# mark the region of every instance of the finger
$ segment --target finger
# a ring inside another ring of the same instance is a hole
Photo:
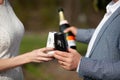
[[[54,48],[50,48],[47,47],[39,49],[41,52],[45,52],[54,50]]]
[[[55,55],[58,55],[62,57],[66,57],[66,59],[69,55],[69,53],[68,52],[56,51],[55,50]]]
[[[76,29],[74,26],[72,26],[64,30],[65,33],[72,31],[71,32]]]
[[[67,66],[68,64],[69,63],[65,62],[59,60],[58,62],[60,65]]]
[[[38,52],[36,51],[40,52],[44,52],[52,50],[55,50],[53,48],[49,48],[45,47],[44,48],[33,50],[34,51],[35,51]]]
[[[66,33],[71,31],[71,27],[66,29],[65,28],[64,33]]]
[[[67,70],[71,70],[67,67],[69,66],[64,65],[60,65],[61,67]]]
[[[36,59],[39,61],[49,61],[53,59],[54,58],[50,58],[40,57]]]
[[[65,33],[70,32],[71,31],[75,36],[77,33],[77,28],[73,26],[71,26],[71,27],[66,29],[64,32]]]
[[[69,48],[68,47],[68,52],[73,53],[77,52],[75,49]]]
[[[61,55],[54,54],[54,58],[58,59],[58,60],[66,62],[67,60],[67,58],[65,57],[59,56]]]
[[[36,56],[40,57],[44,57],[49,58],[54,56],[49,54],[48,54],[41,52],[36,54],[38,55]]]

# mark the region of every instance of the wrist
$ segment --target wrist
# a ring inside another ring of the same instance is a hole
[[[20,58],[17,60],[20,60],[21,64],[24,64],[32,62],[28,54],[27,53],[23,54],[17,57]]]

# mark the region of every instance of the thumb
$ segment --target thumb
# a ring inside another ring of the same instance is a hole
[[[76,28],[73,26],[71,26],[71,27],[64,30],[64,33],[71,32],[75,35],[77,34],[77,28]]]
[[[71,28],[68,28],[64,30],[64,33],[70,32],[71,30]]]
[[[70,49],[69,47],[68,52],[72,53],[76,52],[76,50],[71,48]]]

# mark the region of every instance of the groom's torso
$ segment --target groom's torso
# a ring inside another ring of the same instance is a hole
[[[108,20],[103,26],[103,27],[99,33],[97,38],[94,44],[93,49],[92,49],[90,58],[96,59],[99,60],[104,60],[110,62],[114,62],[120,60],[120,6],[117,10]]]
[[[97,60],[101,60],[107,62],[116,62],[120,60],[120,6],[117,10],[108,20],[103,26],[97,37],[92,49],[90,55],[91,53],[90,58]],[[92,80],[94,79],[85,78],[85,80]],[[94,80],[96,80],[95,78]]]

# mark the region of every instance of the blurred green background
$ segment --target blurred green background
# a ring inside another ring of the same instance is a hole
[[[21,44],[20,51],[21,54],[27,52],[31,51],[34,49],[36,49],[41,48],[46,46],[47,36],[49,31],[58,31],[59,29],[59,21],[57,9],[61,6],[64,10],[65,16],[67,20],[68,20],[70,24],[75,26],[79,28],[96,28],[103,15],[105,12],[105,7],[107,3],[111,1],[112,0],[10,0],[12,6],[16,14],[23,23],[25,27],[25,36],[24,36]],[[52,61],[38,64],[34,63],[30,63],[25,65],[23,65],[23,69],[25,77],[25,80],[82,80],[82,78],[79,78],[78,74],[76,72],[72,71],[67,71],[60,67],[56,60],[54,60]],[[83,56],[86,52],[87,46],[87,44],[85,44],[77,42],[77,49]]]

